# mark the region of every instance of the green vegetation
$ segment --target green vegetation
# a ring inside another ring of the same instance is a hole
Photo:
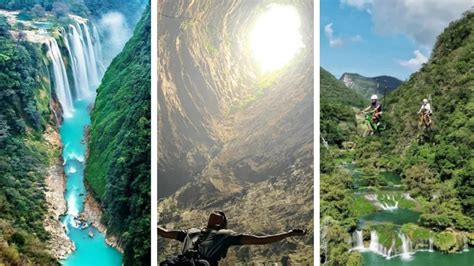
[[[41,71],[44,67],[41,62],[40,51],[37,47],[27,43],[14,41],[8,33],[9,27],[4,17],[0,15],[0,163],[0,264],[13,265],[53,265],[58,263],[46,252],[47,248],[44,242],[50,237],[43,227],[43,221],[46,211],[44,192],[44,181],[50,161],[55,154],[50,151],[50,147],[40,143],[44,142],[42,135],[49,120],[46,111],[41,112],[37,106],[41,106],[36,95],[50,94],[40,81]]]
[[[92,120],[89,139],[89,155],[85,169],[86,179],[92,192],[102,203],[105,209],[103,219],[104,224],[108,227],[108,233],[118,237],[124,249],[124,265],[148,265],[150,258],[150,227],[151,211],[150,200],[151,194],[150,177],[150,123],[151,101],[150,97],[151,47],[151,40],[150,9],[138,24],[134,34],[123,50],[113,61],[107,71],[98,90],[95,107],[92,114]]]
[[[320,182],[322,234],[321,239],[321,261],[326,265],[361,265],[362,257],[357,253],[348,253],[347,250],[351,247],[348,241],[350,234],[356,227],[358,215],[369,211],[369,207],[359,198],[354,198],[352,189],[354,185],[352,173],[348,170],[337,168],[335,163],[348,162],[353,155],[347,151],[341,152],[339,149],[344,141],[352,141],[356,139],[355,131],[356,125],[355,114],[351,106],[361,107],[365,104],[364,100],[354,92],[349,89],[328,72],[321,67],[321,113],[320,117],[321,141],[321,173]]]
[[[449,227],[469,231],[474,230],[474,184],[472,179],[474,166],[474,159],[471,147],[474,143],[472,139],[474,106],[473,94],[474,76],[472,72],[462,69],[474,67],[474,60],[471,53],[474,49],[474,13],[465,13],[461,20],[453,22],[439,37],[429,61],[405,83],[387,97],[386,116],[390,129],[384,133],[383,137],[367,139],[359,144],[357,155],[357,161],[360,166],[392,169],[401,174],[403,183],[413,197],[418,197],[424,205],[420,221],[425,226],[432,227],[437,230],[443,230]],[[416,113],[419,103],[424,98],[431,98],[435,110],[433,118],[435,125],[435,130],[423,132],[417,128]]]
[[[363,107],[368,105],[368,100],[366,100],[361,96],[355,92],[347,88],[342,82],[338,80],[331,74],[323,68],[321,66],[320,71],[320,87],[320,95],[321,101],[326,100],[330,100],[339,102],[349,107]]]
[[[387,124],[387,130],[380,135],[361,138],[352,130],[343,130],[352,125],[355,113],[351,108],[365,105],[360,97],[353,96],[328,73],[321,69],[321,134],[322,138],[321,159],[321,203],[322,219],[331,218],[340,221],[334,229],[349,237],[347,233],[351,232],[350,221],[356,217],[373,212],[373,206],[361,196],[354,197],[352,186],[360,191],[365,190],[378,195],[378,201],[385,202],[381,195],[389,194],[399,202],[399,207],[413,209],[421,212],[417,224],[404,224],[401,229],[419,247],[427,248],[430,235],[434,236],[434,248],[444,252],[454,252],[462,249],[461,232],[472,232],[474,228],[474,158],[472,148],[474,141],[472,133],[474,129],[474,74],[471,70],[474,66],[474,13],[468,12],[458,21],[452,22],[446,30],[439,36],[429,61],[398,88],[386,96],[384,117]],[[430,98],[434,109],[434,130],[426,131],[418,128],[416,113],[423,98]],[[325,252],[343,264],[347,264],[347,242],[328,233],[335,239],[322,238],[322,243],[329,252]],[[397,246],[401,245],[395,224],[368,224],[378,232],[380,243],[387,247],[391,246],[392,241],[397,241]],[[341,153],[354,158],[357,166],[362,174],[353,175],[353,184],[341,171],[340,162]],[[355,143],[355,151],[350,153],[342,149],[347,141]],[[404,198],[404,190],[417,201]],[[331,258],[322,258],[326,260],[331,265]],[[352,202],[348,210],[347,202]],[[385,175],[388,170],[392,176]],[[401,176],[400,182],[395,175]],[[333,115],[337,112],[345,115]]]
[[[385,247],[391,247],[394,242],[396,247],[401,246],[402,242],[398,235],[398,230],[397,225],[389,223],[384,223],[380,224],[372,225],[370,228],[371,231],[374,230],[377,232],[379,245],[380,244]]]
[[[433,234],[429,229],[422,227],[419,226],[415,224],[407,223],[409,224],[404,224],[401,228],[401,232],[409,237],[410,240],[415,243],[422,242],[428,242],[430,238]]]
[[[435,235],[433,243],[435,247],[439,250],[443,252],[447,252],[448,253],[457,251],[458,242],[457,238],[455,234],[451,232],[442,232],[440,233]]]
[[[320,68],[321,77],[320,116],[320,126],[321,136],[325,142],[331,145],[334,144],[340,147],[343,141],[349,141],[354,136],[354,132],[357,126],[353,109],[350,107],[361,107],[365,105],[365,101],[358,95],[349,89],[328,72],[322,68]]]
[[[356,217],[360,217],[374,212],[377,210],[375,206],[362,196],[355,196],[354,199],[353,211]]]

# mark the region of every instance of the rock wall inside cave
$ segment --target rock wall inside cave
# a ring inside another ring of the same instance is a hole
[[[232,265],[237,262],[278,262],[288,256],[292,262],[312,263],[313,192],[313,4],[310,0],[294,1],[172,1],[159,1],[158,10],[158,83],[158,173],[159,223],[168,227],[180,228],[199,227],[204,224],[208,211],[221,209],[228,213],[231,230],[260,234],[275,233],[297,227],[309,228],[309,237],[285,240],[281,244],[262,247],[243,247],[231,249],[223,265]],[[249,30],[255,21],[274,2],[293,5],[298,11],[301,21],[301,31],[305,48],[283,69],[271,75],[264,89],[260,84],[262,78],[251,55],[248,43]],[[178,244],[159,239],[159,257],[163,257],[180,250]]]

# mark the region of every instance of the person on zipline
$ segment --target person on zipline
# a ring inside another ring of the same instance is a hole
[[[368,112],[370,109],[370,113],[372,113],[372,122],[378,126],[380,123],[381,118],[383,113],[382,106],[378,100],[378,96],[374,94],[374,95],[371,96],[371,105],[370,105],[362,111],[364,112]]]
[[[423,99],[422,105],[417,113],[417,114],[421,114],[420,121],[421,121],[426,124],[424,125],[428,128],[431,124],[432,120],[431,121],[432,111],[431,106],[428,100],[429,99]]]
[[[260,245],[269,244],[280,241],[286,238],[296,236],[305,236],[306,230],[294,229],[282,234],[263,236],[258,236],[246,234],[239,234],[233,231],[227,229],[227,219],[223,211],[215,211],[210,214],[207,227],[202,229],[193,228],[185,231],[168,230],[158,226],[158,235],[164,238],[176,240],[183,243],[182,251],[181,255],[169,257],[164,261],[160,263],[160,266],[181,265],[203,265],[216,266],[221,259],[226,257],[228,249],[232,246],[243,245]]]

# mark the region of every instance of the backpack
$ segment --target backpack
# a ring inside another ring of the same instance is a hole
[[[165,261],[160,262],[159,266],[211,266],[210,260],[205,258],[198,252],[200,244],[205,240],[209,233],[208,229],[202,229],[198,239],[194,244],[192,249],[187,251],[183,254],[176,255],[167,257]]]

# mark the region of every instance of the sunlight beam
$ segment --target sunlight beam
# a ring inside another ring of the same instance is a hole
[[[300,49],[304,47],[301,34],[299,30],[301,23],[297,10],[294,7],[286,5],[273,5],[259,17],[250,33],[250,46],[253,56],[257,62],[261,71],[266,72],[273,71],[281,68],[287,64],[296,54]]]

